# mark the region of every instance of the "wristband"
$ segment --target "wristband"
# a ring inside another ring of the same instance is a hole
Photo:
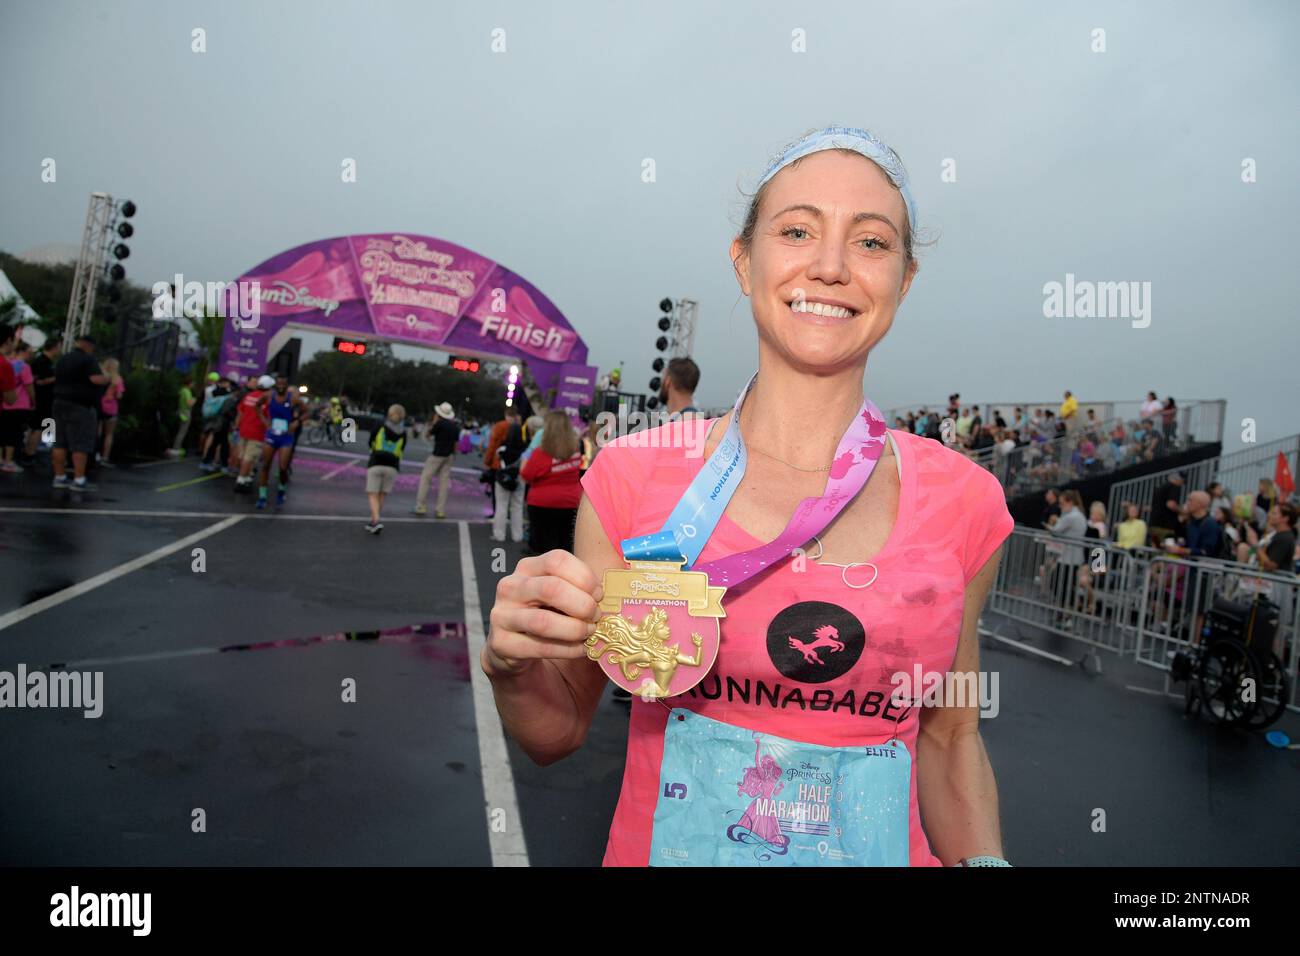
[[[1011,864],[1004,859],[994,856],[984,855],[964,859],[958,862],[955,866],[962,867],[982,867],[986,866],[997,867],[1011,867]]]

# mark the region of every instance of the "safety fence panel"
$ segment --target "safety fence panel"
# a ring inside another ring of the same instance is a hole
[[[1289,684],[1287,707],[1300,711],[1300,691],[1296,678],[1300,660],[1300,580],[1294,575],[1264,573],[1255,567],[1201,558],[1195,561],[1155,553],[1148,562],[1138,612],[1135,658],[1140,663],[1168,671],[1177,652],[1197,649],[1207,637],[1207,616],[1217,608],[1246,614],[1251,605],[1266,602],[1277,609],[1278,623],[1269,650],[1281,661]]]
[[[1067,538],[1018,526],[1007,540],[996,582],[988,602],[989,609],[1008,618],[1052,632],[1081,643],[1120,654],[1131,653],[1137,640],[1140,608],[1146,565],[1145,560],[1113,544],[1096,539]]]
[[[1252,566],[1208,559],[1187,560],[1153,548],[1124,549],[1097,539],[1068,538],[1018,526],[1007,540],[987,608],[994,613],[1087,646],[1133,656],[1139,663],[1168,672],[1177,652],[1197,649],[1207,632],[1206,617],[1212,611],[1243,616],[1252,605],[1276,608],[1278,622],[1270,649],[1282,663],[1288,681],[1287,706],[1300,711],[1300,688],[1296,679],[1300,664],[1300,579],[1293,575],[1264,573]]]

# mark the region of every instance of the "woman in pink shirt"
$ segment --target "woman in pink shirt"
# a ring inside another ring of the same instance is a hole
[[[119,413],[119,403],[126,390],[120,371],[119,361],[114,358],[107,358],[101,364],[102,371],[109,376],[109,382],[100,400],[100,417],[101,451],[97,459],[100,464],[111,466],[110,458],[116,421]]]
[[[33,373],[30,360],[32,347],[24,341],[19,341],[10,358],[15,384],[14,401],[0,403],[0,472],[19,473],[24,470],[14,459],[16,450],[23,444],[25,428],[30,424],[34,405],[34,390]]]
[[[700,682],[669,699],[633,699],[623,784],[605,855],[605,865],[1003,865],[994,775],[979,734],[979,709],[992,701],[955,700],[949,675],[979,672],[977,622],[1012,522],[997,478],[943,444],[884,426],[863,396],[868,355],[889,329],[915,278],[915,209],[898,156],[863,131],[834,128],[810,134],[790,147],[762,179],[730,254],[741,291],[750,298],[758,341],[759,373],[737,407],[748,462],[693,568],[714,567],[781,537],[817,507],[836,516],[819,533],[725,592],[716,660]],[[608,681],[588,656],[585,641],[596,632],[604,571],[623,568],[627,540],[669,528],[675,507],[698,474],[728,480],[710,458],[733,422],[728,415],[620,438],[605,447],[584,476],[574,549],[525,558],[499,585],[482,662],[507,731],[538,764],[555,762],[581,746]],[[877,463],[860,493],[836,498],[827,491],[867,457]],[[679,666],[693,666],[692,635],[673,631]],[[861,418],[871,435],[859,448],[844,449]]]

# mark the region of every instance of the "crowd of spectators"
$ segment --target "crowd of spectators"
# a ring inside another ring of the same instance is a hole
[[[1300,501],[1294,493],[1285,501],[1273,479],[1260,478],[1257,491],[1233,494],[1218,480],[1203,489],[1188,490],[1183,475],[1176,473],[1154,491],[1150,502],[1123,502],[1118,522],[1110,528],[1104,502],[1092,501],[1085,521],[1078,490],[1046,490],[1040,523],[1055,537],[1045,545],[1047,560],[1040,572],[1057,608],[1096,613],[1095,570],[1087,555],[1088,539],[1113,543],[1129,552],[1141,548],[1157,549],[1192,563],[1161,568],[1160,590],[1170,592],[1169,608],[1178,607],[1184,596],[1193,592],[1197,566],[1205,559],[1287,577],[1300,574],[1300,555],[1297,548],[1297,520],[1300,515]],[[1210,596],[1208,588],[1188,614],[1201,616]],[[1058,624],[1068,630],[1073,622],[1058,612]],[[1284,585],[1271,584],[1266,589],[1276,593]],[[1285,599],[1285,595],[1275,593],[1275,599]]]
[[[946,411],[923,409],[894,417],[893,427],[944,442],[968,455],[995,473],[1012,496],[1047,485],[1055,485],[1157,459],[1179,449],[1178,408],[1174,397],[1159,398],[1149,391],[1135,418],[1100,419],[1093,408],[1081,413],[1077,397],[1067,389],[1059,408],[1016,406],[1008,419],[996,408],[987,421],[976,406],[961,404],[959,394],[950,395]]]
[[[1157,548],[1181,557],[1207,558],[1253,565],[1269,573],[1300,574],[1296,529],[1300,503],[1295,494],[1285,501],[1273,479],[1260,478],[1256,492],[1232,495],[1222,482],[1214,481],[1207,488],[1188,490],[1182,473],[1175,473],[1155,490],[1150,502],[1123,502],[1119,521],[1109,529],[1105,503],[1092,501],[1088,517],[1059,528],[1060,517],[1072,509],[1062,503],[1069,495],[1076,510],[1083,507],[1077,491],[1045,491],[1041,524],[1058,535],[1112,541],[1124,549]]]

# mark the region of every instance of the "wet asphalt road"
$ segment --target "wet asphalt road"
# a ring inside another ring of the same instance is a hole
[[[497,578],[474,458],[461,459],[447,521],[410,518],[416,467],[408,467],[388,508],[382,536],[364,534],[363,470],[346,458],[300,451],[287,505],[260,517],[224,476],[203,481],[191,461],[101,471],[99,489],[79,497],[48,488],[48,470],[0,479],[0,615],[11,613],[239,514],[247,517],[202,539],[203,571],[188,546],[0,629],[0,670],[56,666],[104,672],[104,710],[97,720],[66,710],[0,709],[0,864],[132,865],[263,864],[490,865],[491,858],[466,636],[459,521],[467,522],[482,614],[487,616]],[[982,727],[998,780],[1007,855],[1021,865],[1295,864],[1300,858],[1300,751],[1274,750],[1256,736],[1223,731],[1182,717],[1181,701],[1129,690],[1162,686],[1155,672],[1104,656],[1101,676],[1038,659],[986,641],[981,663],[1001,676],[1001,713]],[[524,839],[532,865],[598,865],[621,779],[628,707],[606,695],[584,750],[557,765],[539,769],[508,744]],[[1078,650],[1046,637],[1038,644],[1074,658]],[[1106,809],[1106,833],[1091,828],[1095,808]],[[1278,727],[1300,738],[1300,722],[1289,714]],[[206,833],[191,830],[196,808],[206,816]],[[354,681],[355,702],[343,701],[343,682]],[[506,566],[518,559],[517,546],[506,545]]]

